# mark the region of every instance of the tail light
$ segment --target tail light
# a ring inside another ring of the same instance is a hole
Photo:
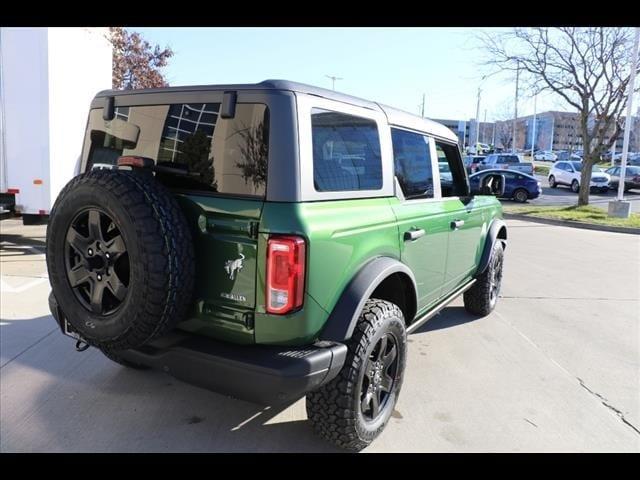
[[[266,309],[268,313],[279,314],[285,314],[302,306],[304,295],[304,284],[306,251],[304,238],[294,236],[271,236],[268,241],[267,252],[266,291]]]

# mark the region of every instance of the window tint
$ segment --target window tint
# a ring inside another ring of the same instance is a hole
[[[457,145],[448,144],[446,143],[436,142],[436,150],[439,164],[443,163],[448,166],[449,172],[440,174],[440,180],[442,197],[457,196],[464,196],[468,194],[468,185],[464,167],[463,167],[459,152]]]
[[[102,109],[91,110],[84,152],[87,170],[96,167],[115,166],[118,158],[123,155],[143,156],[153,159],[158,167],[165,167],[156,171],[156,177],[170,188],[236,195],[264,196],[266,189],[269,120],[267,107],[262,104],[238,104],[234,119],[222,119],[218,117],[220,103],[199,103],[146,106],[118,107],[113,121],[102,120]]]
[[[497,163],[501,164],[510,163],[519,163],[519,158],[515,155],[500,155],[502,156],[498,156],[498,158]]]
[[[382,188],[382,170],[379,135],[376,121],[342,113],[316,109],[311,112],[313,155],[314,183],[316,191],[339,191],[378,190]]]
[[[391,129],[394,158],[395,173],[403,192],[405,198],[433,198],[433,180],[431,158],[429,148],[428,138],[422,135],[397,129]]]

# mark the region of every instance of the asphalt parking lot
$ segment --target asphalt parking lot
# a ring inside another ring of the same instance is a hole
[[[552,451],[557,452],[640,451],[640,243],[637,236],[508,220],[510,240],[506,253],[502,296],[494,313],[482,319],[466,314],[459,299],[411,336],[406,378],[397,407],[385,432],[366,452],[491,452]],[[139,372],[114,364],[93,348],[81,354],[74,351],[74,341],[60,334],[46,307],[49,289],[43,252],[45,226],[23,227],[18,220],[0,221],[1,240],[0,337],[0,451],[7,452],[140,452],[335,451],[332,447],[315,437],[307,421],[303,401],[284,407],[261,407],[186,385],[160,372]]]
[[[567,206],[577,204],[578,198],[578,194],[572,192],[569,187],[561,186],[554,188],[550,188],[548,182],[547,176],[535,175],[542,186],[542,195],[536,199],[530,200],[524,205],[545,206]],[[617,198],[617,190],[611,190],[606,193],[598,193],[594,192],[590,193],[590,205],[598,207],[607,210],[609,202]],[[640,212],[640,190],[632,190],[624,194],[624,200],[631,202],[631,212]],[[520,205],[513,201],[506,200],[508,205]]]

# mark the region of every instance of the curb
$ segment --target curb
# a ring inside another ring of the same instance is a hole
[[[600,225],[586,223],[573,221],[552,219],[527,215],[503,212],[503,217],[506,219],[512,219],[552,225],[592,230],[639,235],[640,235],[640,228],[623,227]]]

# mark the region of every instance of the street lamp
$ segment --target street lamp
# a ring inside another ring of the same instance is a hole
[[[335,81],[337,80],[341,80],[344,78],[328,75],[324,75],[328,78],[332,80],[332,88],[335,92]]]
[[[532,162],[534,159],[534,149],[536,138],[536,113],[537,92],[534,96],[534,104],[533,125],[532,129],[531,150],[531,156]]]
[[[477,150],[479,138],[479,133],[480,127],[479,122],[480,102],[480,98],[482,90],[481,89],[479,85],[478,89],[477,98],[477,104],[475,120],[476,133],[475,138],[475,147],[476,153],[477,155]],[[487,78],[487,75],[485,75],[481,78],[480,85],[481,85],[483,81]]]
[[[516,79],[515,102],[515,107],[513,123],[513,128],[512,149],[512,153],[515,153],[516,149],[515,150],[516,134],[517,115],[518,99],[518,93],[519,87],[518,89],[519,79],[519,61],[517,61]]]
[[[640,39],[640,27],[635,27],[635,37],[631,65],[631,71],[628,86],[627,109],[625,121],[625,125],[621,163],[621,167],[618,184],[618,190],[617,201],[609,203],[609,216],[629,218],[630,214],[630,202],[623,202],[623,197],[625,184],[625,180],[631,123],[633,119],[632,116],[633,100],[635,84],[636,69],[638,58],[638,54]]]

